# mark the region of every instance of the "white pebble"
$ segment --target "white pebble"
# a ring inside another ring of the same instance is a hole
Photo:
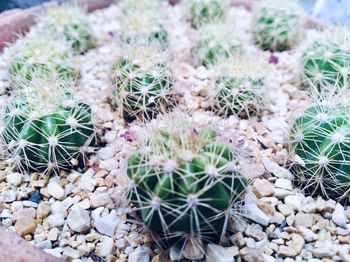
[[[50,182],[47,187],[47,190],[50,195],[55,198],[59,200],[63,199],[65,195],[64,190],[60,185],[55,182]]]
[[[7,182],[12,185],[17,187],[17,186],[21,185],[23,177],[24,176],[20,173],[16,172],[17,173],[11,173],[7,174],[6,179]]]

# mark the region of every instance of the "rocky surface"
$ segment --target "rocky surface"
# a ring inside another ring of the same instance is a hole
[[[298,49],[276,54],[272,61],[270,54],[259,50],[250,43],[248,33],[251,14],[245,10],[233,7],[230,13],[230,21],[240,20],[239,26],[247,41],[247,48],[265,60],[268,64],[266,91],[269,103],[261,119],[239,120],[234,117],[219,119],[211,114],[204,98],[208,91],[208,81],[212,72],[202,67],[194,68],[191,64],[190,52],[194,31],[181,17],[182,11],[180,7],[165,6],[171,41],[170,48],[171,62],[176,80],[176,87],[183,95],[178,107],[191,112],[199,125],[216,121],[223,129],[232,133],[243,145],[240,149],[242,157],[240,165],[241,170],[251,181],[247,198],[232,226],[237,231],[228,234],[223,246],[210,244],[204,250],[189,244],[185,248],[184,256],[189,260],[228,261],[240,258],[245,261],[350,261],[350,208],[334,201],[306,195],[296,184],[294,175],[290,166],[290,156],[288,152],[288,128],[291,118],[310,103],[307,93],[299,88]],[[133,147],[132,130],[138,126],[134,123],[127,124],[119,117],[112,104],[112,89],[111,68],[120,51],[116,41],[119,26],[116,14],[117,6],[113,5],[108,8],[89,14],[96,43],[96,48],[89,50],[86,54],[76,57],[74,62],[80,68],[81,76],[77,86],[78,95],[92,107],[98,132],[104,146],[89,157],[86,168],[63,172],[56,176],[48,177],[38,173],[29,174],[14,172],[4,165],[0,173],[0,220],[2,224],[21,235],[26,240],[50,254],[68,261],[168,261],[168,253],[162,252],[153,242],[150,236],[134,218],[126,204],[125,193],[127,182],[125,171],[126,156]],[[0,88],[8,85],[6,65],[2,64]]]

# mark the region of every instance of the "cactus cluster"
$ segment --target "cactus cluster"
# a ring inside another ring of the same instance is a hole
[[[300,40],[302,30],[303,12],[301,8],[296,4],[294,0],[291,1],[287,0],[269,0],[259,5],[254,12],[253,16],[252,27],[254,41],[264,50],[277,51],[283,51],[294,47]]]
[[[191,238],[196,238],[202,243],[213,241],[219,241],[224,236],[232,210],[233,206],[245,192],[247,181],[237,170],[237,159],[231,147],[221,139],[212,127],[194,128],[189,116],[179,112],[174,112],[157,119],[156,123],[149,123],[147,127],[147,137],[139,142],[136,151],[129,157],[127,172],[132,182],[130,196],[131,201],[138,211],[147,228],[157,236],[164,247],[169,247],[181,241],[186,241]]]
[[[69,83],[50,79],[38,78],[26,83],[20,90],[14,91],[12,96],[3,110],[2,122],[4,123],[0,133],[1,137],[7,148],[7,156],[8,162],[15,165],[19,168],[28,171],[39,171],[45,173],[55,172],[61,169],[68,169],[73,165],[72,160],[83,160],[82,156],[89,151],[95,140],[95,133],[91,118],[91,108],[86,104],[76,101],[73,94]]]
[[[223,59],[228,58],[233,54],[237,54],[242,52],[243,44],[241,39],[239,39],[231,25],[221,22],[215,22],[202,27],[197,33],[197,37],[195,45],[192,51],[193,60],[195,65],[206,65],[214,64]]]
[[[255,59],[244,56],[235,56],[222,63],[216,69],[219,76],[214,79],[211,88],[213,94],[211,94],[214,111],[219,115],[226,117],[234,115],[240,118],[249,118],[258,115],[260,112],[264,103],[263,93],[264,91],[264,76],[262,63],[256,57]]]
[[[198,27],[209,22],[220,19],[225,17],[230,3],[226,0],[187,0],[189,1],[184,1],[186,6],[185,7],[187,11],[187,15],[193,26]]]
[[[349,108],[342,105],[333,105],[330,103],[319,103],[307,109],[301,116],[296,119],[290,132],[291,150],[297,160],[297,171],[308,187],[313,189],[315,193],[321,193],[328,197],[343,197],[350,192],[350,139],[350,127],[349,123],[350,119]]]
[[[322,89],[333,86],[337,83],[340,87],[346,85],[350,80],[350,46],[349,41],[350,37],[350,33],[345,30],[336,30],[332,29],[328,32],[324,34],[326,35],[310,42],[303,52],[301,59],[301,65],[303,72],[303,78],[305,86],[317,87],[315,88]]]
[[[32,79],[34,75],[57,77],[64,79],[75,79],[78,74],[72,63],[71,64],[72,53],[70,48],[65,41],[43,37],[41,38],[28,37],[22,39],[11,47],[9,57],[9,70],[11,75],[15,78],[20,78],[30,80]]]
[[[47,13],[39,18],[37,29],[39,34],[49,34],[53,37],[60,39],[64,39],[70,44],[74,51],[79,52],[84,52],[93,46],[93,42],[87,17],[83,9],[82,9],[77,6],[65,4],[61,4],[63,5],[56,6],[47,10]]]
[[[116,107],[126,119],[130,120],[137,119],[150,119],[154,117],[160,112],[164,112],[174,104],[174,98],[173,79],[171,71],[167,64],[165,51],[158,53],[158,50],[151,46],[139,47],[132,45],[126,49],[125,55],[118,58],[113,67],[113,72],[115,84],[114,94]]]

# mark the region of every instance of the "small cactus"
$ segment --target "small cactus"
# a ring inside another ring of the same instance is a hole
[[[350,43],[349,45],[350,33],[344,29],[330,29],[323,37],[319,37],[308,44],[308,45],[303,52],[301,59],[301,65],[303,69],[303,75],[302,75],[305,85],[321,89],[334,86],[337,83],[339,87],[346,85],[350,80]]]
[[[232,26],[226,23],[218,22],[209,24],[200,29],[197,34],[198,34],[194,48],[192,50],[192,54],[195,65],[206,65],[214,64],[223,59],[228,58],[233,54],[237,54],[242,52],[243,42],[242,40],[238,38],[233,29]]]
[[[77,79],[78,74],[71,62],[72,53],[70,48],[65,41],[42,38],[29,38],[21,38],[20,40],[8,49],[9,70],[14,79],[20,78],[23,79],[31,80],[34,75],[49,76],[65,79]]]
[[[234,115],[240,118],[249,118],[259,114],[264,104],[264,99],[263,95],[264,89],[264,72],[262,64],[257,58],[251,58],[244,56],[235,56],[223,62],[220,62],[216,69],[218,77],[214,78],[212,85],[212,102],[214,110],[217,114],[226,117]]]
[[[187,11],[187,15],[193,26],[198,27],[202,25],[210,22],[216,20],[224,18],[229,7],[229,2],[226,0],[189,0],[185,2],[185,7]]]
[[[302,30],[303,12],[301,8],[292,0],[270,0],[260,4],[260,6],[254,11],[253,16],[252,28],[254,41],[264,50],[277,51],[282,51],[287,50],[295,46],[299,42]]]
[[[93,46],[93,42],[87,17],[84,10],[75,5],[63,4],[47,10],[47,13],[43,16],[39,17],[38,22],[37,28],[39,34],[45,34],[47,33],[58,38],[63,39],[69,42],[75,52],[84,52]]]
[[[58,81],[53,81],[51,77],[50,79],[33,79],[30,84],[26,83],[24,87],[17,91],[9,101],[3,111],[1,137],[3,141],[7,146],[7,161],[21,169],[29,171],[38,171],[46,173],[55,172],[61,169],[69,169],[72,165],[71,161],[74,159],[81,160],[82,157],[94,143],[95,139],[94,125],[92,123],[91,107],[86,104],[75,101],[68,84]]]
[[[296,168],[298,175],[306,184],[307,188],[313,189],[315,193],[320,193],[328,197],[335,197],[344,198],[350,191],[350,146],[350,129],[349,120],[350,112],[348,108],[341,105],[335,105],[323,102],[312,106],[306,110],[301,116],[296,119],[290,133],[291,151],[294,155],[297,163]]]
[[[219,138],[212,127],[204,127],[199,130],[195,129],[189,117],[183,113],[176,111],[148,124],[146,139],[138,144],[136,152],[129,157],[127,172],[131,180],[131,201],[137,209],[143,221],[165,248],[169,248],[180,241],[186,241],[193,237],[203,243],[212,242],[220,242],[225,234],[233,206],[245,191],[248,182],[237,170],[237,160],[229,145]]]
[[[164,112],[174,104],[174,95],[172,74],[166,60],[167,55],[150,46],[146,47],[129,46],[124,56],[119,57],[114,65],[113,69],[115,77],[115,102],[116,106],[127,120],[132,120],[137,118],[142,119],[150,119],[160,112]]]

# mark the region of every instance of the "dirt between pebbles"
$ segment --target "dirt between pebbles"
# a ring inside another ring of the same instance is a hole
[[[290,156],[288,152],[288,127],[293,116],[310,104],[307,92],[301,89],[298,59],[300,52],[299,48],[276,54],[278,64],[268,64],[270,53],[260,50],[252,44],[249,33],[251,13],[243,9],[232,7],[228,19],[237,26],[244,38],[248,50],[262,57],[266,62],[267,71],[266,90],[268,106],[260,119],[240,120],[234,117],[222,119],[211,114],[204,98],[208,91],[208,82],[212,72],[204,67],[195,68],[192,64],[190,50],[192,46],[195,32],[183,18],[181,6],[165,6],[170,33],[170,46],[171,64],[176,80],[176,86],[183,95],[178,107],[192,113],[199,125],[215,122],[245,143],[241,150],[242,159],[240,165],[242,171],[251,181],[245,206],[244,218],[233,224],[238,232],[228,236],[224,246],[210,244],[202,251],[190,246],[186,247],[184,260],[233,261],[232,258],[245,261],[350,261],[350,208],[330,200],[305,195],[295,182],[294,175],[290,169]],[[130,211],[123,194],[127,181],[125,171],[126,155],[136,145],[126,139],[124,134],[136,128],[134,123],[127,124],[119,117],[112,104],[112,90],[111,67],[120,52],[117,42],[119,24],[116,17],[117,5],[88,14],[97,46],[85,54],[74,58],[74,62],[80,69],[81,77],[77,85],[78,96],[92,106],[98,132],[104,144],[89,159],[87,169],[61,172],[60,176],[47,177],[37,173],[30,174],[9,172],[4,164],[0,173],[0,223],[21,235],[24,239],[48,253],[68,261],[117,261],[144,262],[169,261],[167,253],[160,250],[144,230],[141,224],[126,214]],[[9,83],[6,63],[1,58],[0,90],[5,90]],[[307,29],[305,36],[314,37],[318,34],[311,29]],[[34,192],[41,201],[28,201]]]

